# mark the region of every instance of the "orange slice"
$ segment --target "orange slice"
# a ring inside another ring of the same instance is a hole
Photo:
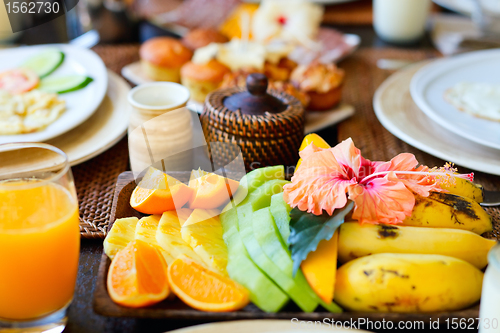
[[[180,257],[171,264],[168,269],[168,279],[173,292],[188,305],[194,308],[202,311],[221,312],[235,311],[244,307],[249,303],[249,295],[247,290],[232,280],[214,271],[207,269],[200,264],[185,257]]]
[[[151,305],[161,301],[169,295],[170,291],[167,275],[167,265],[163,257],[158,248],[143,241],[139,240],[134,240],[128,244],[125,248],[117,253],[112,262],[108,272],[107,281],[108,292],[113,301],[123,306],[132,307],[136,308]]]
[[[190,209],[213,209],[221,206],[227,203],[236,191],[239,185],[237,181],[198,169],[192,171],[189,183],[189,187],[192,188],[194,193],[189,201],[189,205]]]
[[[150,167],[141,181],[132,193],[130,201],[131,206],[138,211],[145,214],[161,214],[166,211],[180,209],[192,196],[193,190],[173,177],[170,176],[157,169]]]

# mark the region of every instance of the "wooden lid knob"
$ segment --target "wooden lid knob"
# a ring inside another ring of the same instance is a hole
[[[247,76],[246,83],[247,89],[250,94],[259,96],[267,94],[268,82],[268,81],[267,77],[263,74],[258,73],[254,73]]]
[[[242,114],[263,115],[266,113],[279,113],[285,111],[288,106],[277,98],[267,93],[268,83],[267,77],[263,74],[257,73],[253,73],[248,76],[246,80],[247,89],[248,90],[225,98],[223,102],[226,107],[231,111],[235,111],[239,110]]]

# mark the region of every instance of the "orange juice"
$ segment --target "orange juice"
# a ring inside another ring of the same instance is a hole
[[[0,319],[20,320],[38,318],[61,309],[71,301],[77,276],[80,240],[77,202],[67,190],[58,184],[29,181],[17,181],[15,182],[0,183]]]

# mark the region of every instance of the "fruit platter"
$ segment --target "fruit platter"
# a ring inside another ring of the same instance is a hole
[[[331,148],[319,135],[311,134],[305,137],[300,149],[300,159],[293,175],[288,178],[282,165],[254,169],[240,179],[225,177],[216,171],[195,170],[166,172],[150,167],[139,182],[130,171],[120,175],[113,201],[111,224],[106,238],[95,291],[94,311],[106,316],[203,320],[256,319],[283,319],[320,320],[327,318],[346,320],[357,318],[398,321],[461,318],[473,320],[478,317],[483,273],[489,250],[498,242],[485,236],[492,230],[492,219],[480,205],[483,199],[483,187],[473,182],[473,174],[459,174],[455,166],[431,167],[420,165],[412,154],[402,153],[386,163],[366,160],[350,138]]]

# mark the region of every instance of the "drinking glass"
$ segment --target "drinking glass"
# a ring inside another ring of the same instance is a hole
[[[431,0],[374,0],[373,9],[374,28],[378,36],[387,42],[399,44],[410,44],[418,41],[424,35],[427,18],[431,7]]]
[[[36,143],[13,143],[0,145],[0,331],[45,332],[57,333],[64,329],[66,322],[66,310],[72,300],[77,276],[80,241],[77,197],[71,172],[67,157],[61,150],[48,144]]]

